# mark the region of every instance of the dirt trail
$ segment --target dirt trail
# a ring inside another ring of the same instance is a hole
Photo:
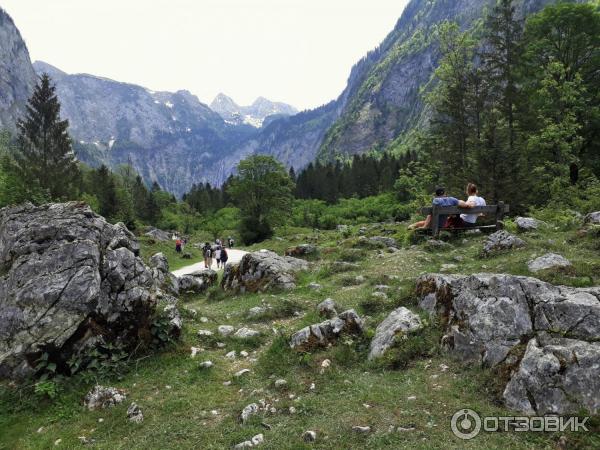
[[[200,262],[186,266],[180,269],[176,270],[172,272],[175,276],[181,276],[192,273],[198,271],[205,270],[204,261],[200,261]],[[247,252],[242,250],[234,249],[227,249],[228,257],[228,264],[233,264],[238,263]],[[213,258],[212,270],[217,270],[216,266],[216,262]]]

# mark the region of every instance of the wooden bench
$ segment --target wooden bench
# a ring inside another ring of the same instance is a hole
[[[431,214],[432,218],[430,228],[420,230],[430,230],[433,236],[438,236],[441,230],[439,227],[439,216],[444,215],[451,216],[461,214],[485,214],[483,215],[494,217],[494,223],[486,225],[475,224],[474,226],[465,228],[442,228],[443,230],[455,232],[456,231],[463,231],[475,229],[486,230],[497,230],[502,228],[502,221],[505,214],[509,212],[509,205],[500,202],[496,205],[481,206],[470,208],[460,208],[456,206],[441,206],[435,205],[428,207],[421,208],[421,213],[427,216]]]

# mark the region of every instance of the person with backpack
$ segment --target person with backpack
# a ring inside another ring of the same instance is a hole
[[[204,258],[205,268],[210,269],[212,269],[213,250],[211,246],[208,242],[206,242],[203,248],[203,254]]]
[[[234,239],[231,237],[229,237],[228,240],[228,244],[230,249],[232,249],[234,244]]]
[[[222,251],[222,249],[220,245],[217,245],[216,248],[215,253],[215,257],[217,264],[217,269],[219,269],[221,265]]]
[[[175,249],[177,253],[181,253],[182,251],[182,243],[181,239],[177,238],[175,244]]]
[[[228,258],[228,254],[224,246],[221,250],[221,266],[224,270],[226,265]]]

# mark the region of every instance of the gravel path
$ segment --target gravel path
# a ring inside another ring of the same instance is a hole
[[[205,270],[204,263],[205,262],[201,261],[200,262],[186,266],[180,269],[176,270],[172,272],[175,276],[181,276],[192,273],[198,271]],[[234,249],[227,249],[228,257],[228,264],[234,264],[238,263],[247,252],[242,250]],[[216,262],[213,258],[213,264],[212,268],[216,271]]]

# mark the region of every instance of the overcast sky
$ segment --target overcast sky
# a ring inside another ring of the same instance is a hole
[[[273,100],[287,102],[301,109],[318,106],[338,96],[344,87],[352,65],[370,50],[378,45],[393,28],[408,0],[73,0],[0,0],[0,4],[14,19],[29,48],[32,60],[42,60],[70,73],[84,72],[142,85],[154,90],[189,90],[207,104],[221,91],[241,104],[248,104],[261,95]]]

